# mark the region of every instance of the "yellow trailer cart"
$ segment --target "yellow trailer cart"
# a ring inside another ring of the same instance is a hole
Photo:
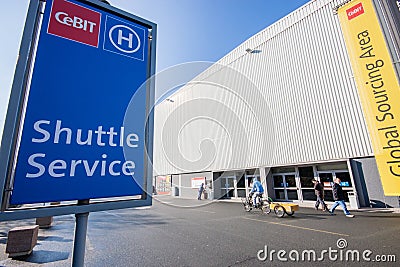
[[[289,216],[293,216],[295,212],[299,210],[299,204],[280,202],[273,202],[273,200],[269,197],[265,199],[261,198],[259,200],[259,205],[256,207],[253,206],[252,195],[250,195],[246,198],[242,198],[242,202],[244,206],[244,208],[246,212],[250,212],[253,208],[255,209],[259,209],[261,210],[263,214],[268,214],[273,210],[276,216],[280,217],[281,219],[286,214]]]
[[[299,205],[297,204],[291,203],[287,203],[271,202],[269,205],[270,209],[274,211],[275,215],[279,217],[284,217],[285,213],[286,214],[289,216],[293,216],[295,212],[299,210]]]

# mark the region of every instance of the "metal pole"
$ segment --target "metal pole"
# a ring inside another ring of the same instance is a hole
[[[86,244],[86,240],[88,220],[89,212],[85,212],[87,213],[83,213],[75,214],[76,220],[75,232],[74,245],[72,260],[72,267],[84,267],[85,250]],[[84,205],[89,204],[89,200],[81,200],[83,201],[78,201],[78,205]]]

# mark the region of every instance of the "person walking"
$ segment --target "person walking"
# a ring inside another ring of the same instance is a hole
[[[315,209],[318,210],[320,203],[321,205],[321,206],[324,211],[328,211],[328,208],[324,201],[324,189],[323,185],[318,181],[319,180],[313,179],[315,194],[317,198],[315,205]]]
[[[332,187],[333,195],[333,197],[335,201],[330,210],[329,211],[331,215],[334,215],[334,211],[336,208],[336,207],[340,205],[343,209],[344,212],[347,217],[354,217],[354,215],[350,213],[347,209],[344,199],[344,193],[340,184],[341,180],[338,178],[336,178]]]
[[[198,194],[198,198],[196,199],[201,200],[201,197],[203,193],[204,189],[204,183],[201,183],[201,186],[199,187]]]

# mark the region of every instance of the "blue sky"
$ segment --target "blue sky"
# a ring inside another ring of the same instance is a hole
[[[255,0],[251,1],[235,0],[107,0],[114,6],[154,22],[158,24],[157,71],[182,63],[196,61],[204,61],[215,62],[250,37],[311,0]],[[6,110],[23,28],[25,21],[29,0],[14,0],[4,2],[0,11],[0,34],[2,41],[0,45],[0,132],[2,132]]]

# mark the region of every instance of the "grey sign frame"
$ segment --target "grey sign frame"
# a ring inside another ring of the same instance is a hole
[[[152,205],[152,178],[153,172],[152,163],[153,145],[152,141],[154,116],[153,112],[155,83],[153,77],[155,73],[156,53],[157,25],[154,23],[116,8],[97,0],[76,0],[93,7],[131,20],[148,28],[150,32],[149,39],[149,62],[147,68],[146,101],[146,114],[148,118],[146,127],[144,165],[145,180],[144,187],[144,192],[140,199],[130,199],[114,200],[110,198],[106,200],[82,205],[74,204],[50,206],[7,209],[7,197],[11,189],[10,181],[11,171],[16,152],[16,146],[21,119],[23,118],[23,108],[26,95],[29,72],[32,66],[34,60],[33,55],[34,48],[38,32],[38,22],[40,18],[41,9],[47,0],[31,0],[29,6],[27,17],[24,29],[10,97],[0,150],[0,187],[3,191],[0,195],[0,202],[2,206],[0,213],[0,221],[16,220],[50,216],[55,216],[71,214],[80,214],[90,212],[146,206]]]

